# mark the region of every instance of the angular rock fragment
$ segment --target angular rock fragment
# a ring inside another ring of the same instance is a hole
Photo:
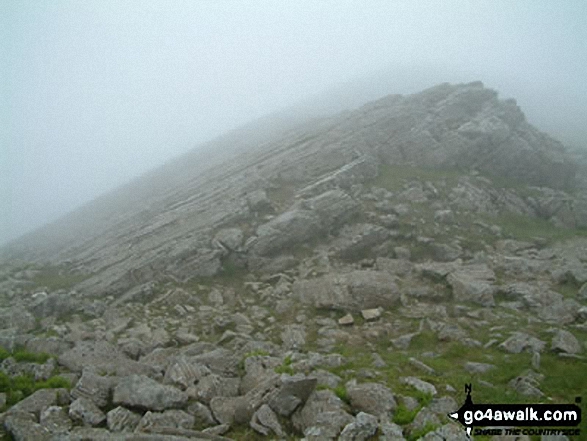
[[[113,404],[128,407],[141,408],[147,410],[162,411],[168,409],[184,407],[188,400],[187,394],[171,386],[163,385],[148,377],[141,375],[133,375],[121,379],[118,384],[114,389],[113,400]]]
[[[277,417],[268,405],[264,404],[254,413],[250,423],[250,426],[255,430],[263,435],[268,436],[272,432],[279,437],[284,437],[285,435],[281,425]]]
[[[119,406],[106,413],[107,421],[107,427],[112,432],[133,432],[138,425],[142,416],[123,407]]]
[[[69,415],[72,420],[83,423],[84,425],[91,426],[97,426],[107,418],[102,411],[90,400],[83,398],[79,398],[72,402],[69,408]]]

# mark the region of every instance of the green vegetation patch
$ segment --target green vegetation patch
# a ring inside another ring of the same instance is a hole
[[[578,237],[587,237],[587,230],[583,229],[574,229],[558,227],[547,220],[518,214],[508,213],[487,219],[491,222],[501,227],[505,236],[521,240],[531,240],[539,237],[546,239],[550,242],[560,241]]]
[[[274,369],[276,373],[281,374],[286,373],[284,374],[292,375],[294,374],[294,370],[292,366],[291,365],[293,361],[291,357],[287,356],[284,360],[282,364],[283,365],[278,366]]]
[[[29,362],[42,364],[53,357],[49,354],[45,353],[35,353],[27,351],[21,348],[17,348],[12,352],[8,351],[0,346],[0,362],[12,356],[17,362]]]
[[[66,267],[58,266],[46,266],[39,269],[39,271],[32,280],[37,287],[44,287],[51,291],[63,289],[69,289],[85,280],[91,276],[91,274],[73,273],[69,272]]]
[[[416,180],[427,182],[446,184],[449,189],[457,185],[459,178],[463,177],[466,173],[460,170],[454,169],[437,169],[417,167],[413,167],[402,165],[381,165],[379,169],[379,175],[373,180],[372,185],[376,187],[381,187],[391,191],[398,191],[402,189],[405,184],[411,181]]]
[[[63,388],[69,389],[71,386],[70,382],[65,378],[57,376],[52,377],[44,381],[35,381],[32,375],[23,375],[12,377],[12,378],[0,371],[0,392],[7,394],[7,406],[11,406],[15,404],[40,389]]]

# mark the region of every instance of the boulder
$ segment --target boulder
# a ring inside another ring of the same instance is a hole
[[[311,394],[304,406],[296,411],[292,416],[292,422],[295,428],[302,433],[308,438],[314,440],[325,439],[323,440],[336,439],[345,426],[353,422],[353,417],[344,410],[344,404],[332,391],[326,390],[320,390]]]
[[[279,421],[276,415],[268,405],[264,404],[254,413],[250,423],[250,426],[255,430],[265,436],[268,436],[272,431],[277,436],[281,438],[285,438],[285,434]]]
[[[365,441],[374,436],[378,428],[378,419],[374,416],[360,411],[355,418],[355,421],[345,426],[339,438],[340,441]]]
[[[131,359],[112,344],[105,341],[79,341],[75,347],[59,356],[58,362],[70,370],[81,374],[85,366],[91,366],[97,371],[106,373],[111,375],[126,376],[134,374],[147,375],[156,377],[160,375],[158,371],[150,366],[138,362]]]
[[[257,237],[252,241],[247,244],[248,251],[253,254],[264,256],[278,254],[292,246],[304,243],[322,232],[322,226],[318,214],[310,210],[295,209],[283,213],[270,221],[262,225],[257,228]]]
[[[377,383],[364,383],[360,384],[347,384],[347,392],[351,406],[355,412],[364,412],[379,417],[383,417],[387,418],[391,416],[397,405],[394,394],[384,385]]]
[[[69,416],[73,421],[80,422],[88,426],[96,426],[103,422],[106,418],[103,412],[91,401],[85,398],[79,398],[72,402],[69,408]]]
[[[113,402],[116,405],[121,405],[127,407],[134,407],[147,410],[162,411],[167,409],[178,408],[185,406],[188,400],[187,394],[171,386],[161,384],[150,378],[143,375],[132,375],[121,379],[118,384],[114,389]]]
[[[72,422],[63,407],[59,406],[51,406],[41,412],[40,419],[40,425],[47,429],[52,434],[59,434],[68,432],[72,427]]]
[[[393,276],[379,271],[359,270],[344,274],[329,274],[315,279],[305,280],[297,280],[293,285],[293,295],[304,303],[311,304],[318,308],[358,312],[362,310],[381,307],[386,308],[393,308],[399,301],[399,291]]]
[[[71,395],[74,399],[83,398],[90,400],[98,407],[104,407],[108,404],[113,387],[116,380],[112,378],[100,376],[91,369],[87,368],[84,369],[81,377],[74,388],[71,391]]]
[[[365,223],[350,225],[342,228],[337,238],[332,242],[331,247],[335,256],[341,259],[348,260],[359,260],[367,255],[372,248],[383,243],[389,238],[390,234],[389,230],[377,225]]]
[[[133,432],[138,425],[142,416],[123,407],[118,406],[107,413],[107,427],[112,432]]]
[[[141,419],[134,432],[149,432],[153,431],[155,432],[159,429],[167,428],[178,429],[184,429],[189,430],[193,428],[195,421],[195,417],[181,410],[167,410],[161,413],[148,411]]]
[[[496,291],[496,287],[492,284],[495,280],[495,275],[491,269],[485,264],[477,264],[459,268],[458,270],[450,273],[447,277],[447,281],[452,288],[454,297],[458,301],[471,301],[479,304],[483,306],[493,306],[495,303],[493,295]]]
[[[507,352],[514,353],[520,353],[523,351],[532,352],[530,353],[536,352],[540,353],[545,347],[546,343],[532,336],[522,332],[514,332],[510,337],[499,345],[499,347]]]
[[[420,392],[428,395],[435,396],[437,393],[435,386],[427,382],[415,377],[400,377],[400,383],[408,385],[414,388]]]
[[[555,332],[552,340],[551,349],[552,351],[565,353],[570,354],[577,354],[582,352],[582,347],[578,339],[570,332],[565,330],[560,329]]]

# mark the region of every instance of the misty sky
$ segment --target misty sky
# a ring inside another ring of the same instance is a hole
[[[482,81],[506,95],[516,97],[532,121],[532,111],[550,132],[584,127],[587,111],[587,26],[587,1],[574,1],[464,1],[227,1],[220,0],[154,1],[51,1],[1,0],[0,5],[0,243],[31,230],[222,132],[331,88],[397,71],[405,73],[390,92],[409,92],[444,81]]]

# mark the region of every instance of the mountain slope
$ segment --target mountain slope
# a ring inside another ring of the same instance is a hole
[[[513,100],[499,101],[495,92],[474,83],[461,85],[444,84],[410,96],[390,96],[336,116],[290,125],[269,134],[238,131],[188,154],[14,244],[0,267],[0,393],[6,393],[8,411],[0,416],[8,433],[28,439],[53,439],[48,436],[112,440],[121,429],[120,439],[265,439],[274,435],[313,439],[466,439],[465,432],[446,417],[461,406],[463,383],[472,383],[476,403],[571,403],[577,395],[577,385],[583,384],[587,343],[587,197],[582,166],[562,145],[529,125]],[[61,388],[71,380],[71,394]]]

